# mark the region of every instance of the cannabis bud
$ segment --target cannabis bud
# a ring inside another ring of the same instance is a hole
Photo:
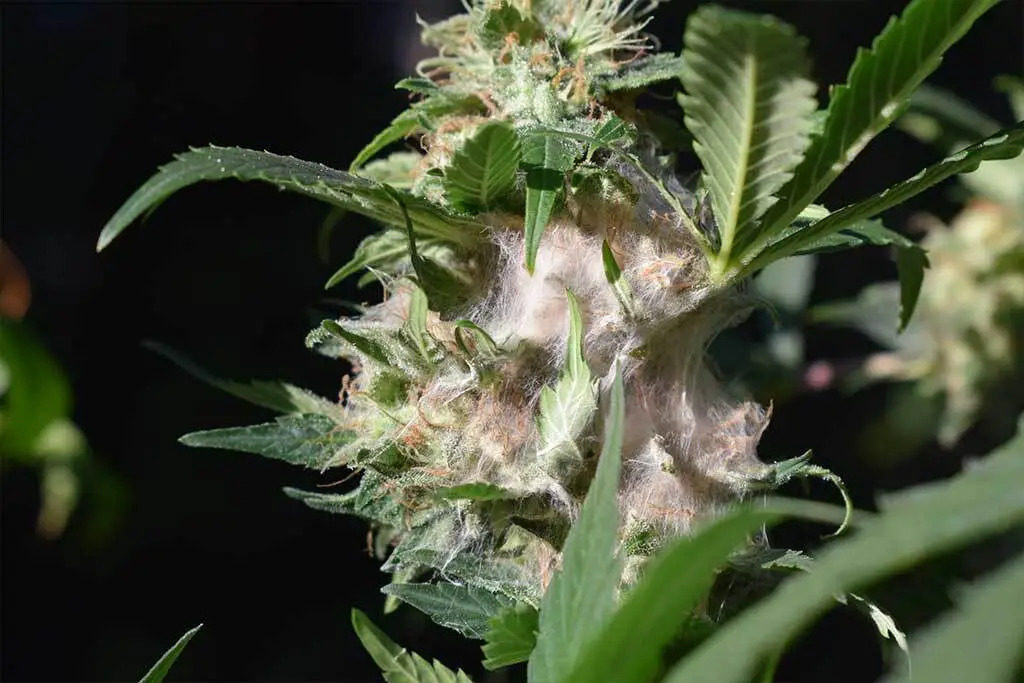
[[[741,320],[758,302],[742,288],[750,275],[785,257],[866,244],[899,246],[903,300],[914,303],[926,260],[920,247],[869,218],[956,172],[1020,152],[1024,135],[1016,128],[977,143],[890,190],[834,212],[812,203],[892,117],[901,96],[925,71],[909,69],[900,79],[876,79],[875,52],[860,56],[826,111],[818,115],[804,42],[791,27],[775,19],[709,6],[690,15],[682,56],[657,54],[643,28],[657,0],[474,0],[463,14],[423,28],[423,40],[438,52],[398,85],[417,99],[358,155],[348,172],[267,152],[221,147],[194,148],[163,168],[122,206],[100,235],[100,249],[166,195],[199,180],[259,180],[334,204],[378,221],[385,229],[365,239],[327,286],[364,270],[360,283],[380,282],[385,300],[353,317],[325,321],[306,339],[310,348],[352,364],[337,404],[285,384],[209,381],[237,395],[287,414],[271,424],[194,433],[181,438],[185,444],[249,451],[323,470],[344,466],[361,474],[353,490],[340,494],[286,490],[312,507],[360,516],[372,524],[375,551],[394,578],[384,592],[469,635],[481,636],[487,623],[453,622],[438,605],[472,602],[491,615],[514,604],[538,607],[596,470],[612,388],[621,377],[626,403],[618,491],[621,588],[633,585],[656,550],[736,501],[797,476],[836,477],[801,457],[767,466],[755,451],[769,418],[767,409],[726,393],[704,353],[718,331]],[[648,85],[680,81],[685,126],[644,107],[637,97]],[[675,177],[675,154],[691,150],[704,166],[696,187],[687,187]],[[903,23],[877,49],[900,59]],[[420,149],[376,156],[405,138]]]
[[[768,480],[770,469],[756,458],[756,444],[769,419],[762,407],[726,396],[707,364],[704,351],[715,332],[746,315],[753,303],[733,288],[715,288],[695,232],[710,240],[714,218],[694,226],[699,201],[676,181],[660,141],[624,93],[673,74],[675,58],[647,55],[639,4],[592,3],[479,3],[466,14],[424,28],[423,39],[441,53],[419,65],[420,77],[399,84],[423,96],[379,140],[418,133],[425,153],[400,152],[365,166],[362,172],[474,220],[473,232],[457,244],[398,227],[366,239],[350,269],[370,265],[387,298],[358,317],[326,322],[307,339],[311,347],[354,362],[337,428],[351,436],[333,446],[322,467],[344,465],[364,472],[357,490],[342,496],[289,492],[315,507],[342,508],[376,523],[379,550],[399,583],[430,572],[536,605],[558,560],[558,551],[594,473],[608,388],[617,367],[625,381],[628,401],[620,500],[623,549],[634,569],[663,543]],[[396,195],[397,208],[408,216],[411,209]]]

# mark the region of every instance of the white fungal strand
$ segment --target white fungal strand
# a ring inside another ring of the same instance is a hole
[[[531,275],[524,266],[526,243],[522,216],[494,213],[478,217],[488,228],[489,248],[479,255],[473,301],[444,320],[430,313],[426,330],[444,349],[455,350],[458,340],[453,319],[466,318],[489,335],[500,351],[461,362],[437,362],[429,379],[409,390],[414,409],[405,410],[404,444],[415,446],[417,461],[447,486],[486,483],[506,492],[512,506],[503,519],[511,520],[536,534],[519,566],[546,568],[557,564],[556,541],[547,535],[576,514],[594,469],[604,417],[599,410],[571,445],[575,466],[553,469],[539,459],[541,394],[558,383],[568,358],[569,290],[576,299],[582,319],[583,355],[589,374],[606,389],[618,361],[627,394],[620,491],[623,542],[640,535],[644,542],[626,553],[648,553],[670,538],[689,533],[695,523],[749,493],[769,470],[757,457],[757,445],[770,414],[756,404],[729,396],[707,364],[706,348],[716,333],[745,315],[751,305],[740,292],[714,290],[709,283],[704,255],[689,232],[670,216],[652,188],[632,178],[634,196],[613,192],[568,197],[563,210],[551,218],[542,236]],[[402,326],[409,315],[410,292],[395,285],[388,300],[368,311],[359,324]],[[462,519],[450,542],[485,555],[495,533],[464,507]],[[618,290],[609,282],[601,252],[606,241],[621,272],[625,287]]]

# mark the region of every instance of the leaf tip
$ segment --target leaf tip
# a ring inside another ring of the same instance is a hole
[[[118,231],[112,230],[109,224],[103,228],[97,240],[96,247],[96,253],[100,253],[111,243],[116,236]]]

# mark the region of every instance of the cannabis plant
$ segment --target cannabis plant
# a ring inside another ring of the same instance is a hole
[[[342,466],[361,474],[347,494],[285,490],[312,508],[362,516],[372,527],[374,549],[393,579],[383,592],[469,637],[485,639],[488,668],[529,660],[530,681],[641,681],[655,675],[663,647],[678,637],[683,615],[691,615],[687,633],[704,632],[731,612],[708,606],[714,572],[729,560],[737,567],[807,569],[809,557],[769,549],[759,529],[781,515],[744,504],[797,475],[838,479],[803,456],[767,464],[756,455],[771,409],[727,392],[705,352],[712,338],[760,304],[746,283],[753,274],[786,257],[868,244],[898,247],[901,290],[900,327],[909,322],[927,262],[923,249],[877,220],[885,210],[956,174],[1021,153],[1024,125],[1000,131],[872,197],[834,211],[816,202],[866,145],[901,113],[913,91],[994,0],[914,0],[853,63],[846,83],[831,89],[826,108],[819,109],[805,41],[783,21],[715,6],[697,8],[688,21],[681,55],[659,54],[644,29],[657,0],[474,0],[461,15],[423,27],[423,41],[438,51],[398,86],[419,98],[361,151],[347,172],[266,152],[224,147],[193,148],[165,166],[123,205],[100,234],[100,248],[172,193],[199,180],[258,180],[321,200],[381,223],[327,285],[356,274],[383,285],[385,300],[352,317],[325,320],[306,338],[310,348],[350,364],[336,403],[287,384],[234,382],[203,376],[230,392],[285,414],[272,423],[188,434],[185,445],[249,451],[324,471]],[[885,635],[903,638],[878,608],[846,590],[962,538],[955,535],[898,547],[886,560],[827,580],[832,564],[777,593],[789,616],[778,621],[768,607],[718,634],[748,628],[762,640],[723,664],[721,640],[715,636],[666,681],[742,681],[834,597],[865,604]],[[468,680],[399,649],[358,613],[356,629],[391,681]],[[654,83],[680,84],[681,125],[644,108],[637,96]],[[683,183],[674,172],[678,155],[693,153],[704,168],[695,183]],[[906,501],[901,530],[925,496]],[[402,139],[417,148],[377,157]]]

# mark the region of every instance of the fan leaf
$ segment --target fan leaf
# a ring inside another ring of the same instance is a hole
[[[443,583],[393,583],[384,587],[381,592],[395,597],[429,616],[437,624],[454,630],[468,638],[483,640],[489,629],[489,622],[503,610],[513,604],[511,598],[476,587]]]
[[[959,606],[939,619],[911,641],[914,650],[913,680],[934,683],[959,683],[966,680],[975,683],[1001,683],[1013,680],[1024,642],[1024,612],[1020,608],[1019,599],[1024,593],[1024,555],[1019,555],[1004,566],[979,580],[967,589]],[[905,675],[887,677],[882,683],[909,683],[911,677],[908,671]]]
[[[815,200],[853,160],[872,139],[900,115],[912,93],[940,64],[943,54],[962,37],[974,22],[999,0],[912,0],[900,17],[893,17],[868,50],[859,50],[844,85],[836,87],[831,96],[822,133],[816,136],[794,175],[778,195],[783,199],[773,206],[764,217],[764,229],[752,251],[772,239],[778,230],[785,229],[801,210]]]
[[[681,540],[655,559],[640,582],[598,636],[585,651],[565,683],[589,683],[593,681],[648,681],[656,670],[663,650],[679,632],[687,616],[712,586],[716,570],[726,563],[731,553],[755,531],[774,516],[764,511],[741,509],[708,525],[692,538]]]
[[[683,58],[667,53],[660,53],[651,55],[641,59],[628,66],[618,69],[613,75],[596,77],[594,87],[599,94],[605,94],[622,91],[638,90],[659,82],[667,81],[677,78],[682,69]]]
[[[718,270],[724,269],[733,248],[753,238],[759,219],[776,200],[774,194],[788,181],[810,142],[811,114],[816,110],[815,85],[808,77],[809,67],[805,41],[788,25],[773,18],[706,5],[691,14],[684,39],[683,63],[681,78],[686,94],[681,98],[686,124],[695,140],[694,149],[703,164],[703,185],[709,189],[721,239]]]
[[[725,625],[669,673],[664,683],[711,681],[718,683],[740,683],[751,679],[764,658],[776,652],[831,606],[835,595],[846,593],[912,566],[933,555],[972,543],[1024,522],[1024,428],[1014,440],[953,480],[920,486],[888,502],[881,513],[865,519],[855,537],[834,542],[823,551],[814,571],[788,579],[775,591]]]
[[[753,272],[776,260],[804,251],[810,246],[853,224],[873,217],[892,207],[901,203],[953,175],[973,171],[984,161],[1013,158],[1019,155],[1024,147],[1024,121],[951,155],[942,161],[923,170],[914,176],[866,199],[838,210],[802,229],[787,232],[782,238],[770,244],[743,269],[744,274]]]
[[[284,190],[296,192],[352,211],[394,227],[404,227],[405,215],[380,183],[315,163],[255,150],[209,146],[178,155],[174,161],[164,166],[128,199],[103,228],[97,243],[97,251],[101,250],[141,216],[151,211],[174,192],[199,182],[231,179],[266,182]],[[483,228],[469,219],[452,216],[424,200],[405,194],[404,198],[407,210],[418,234],[442,238],[446,241],[467,246],[475,245]]]
[[[445,172],[445,186],[448,199],[456,207],[471,212],[483,211],[491,208],[512,189],[521,154],[518,138],[509,124],[495,121],[482,125],[455,156],[450,166]]]
[[[335,418],[341,417],[341,407],[304,389],[284,382],[255,380],[247,383],[224,379],[211,374],[187,357],[165,345],[150,340],[142,344],[171,361],[180,368],[211,386],[241,399],[277,412],[288,414],[305,413],[316,413]]]

